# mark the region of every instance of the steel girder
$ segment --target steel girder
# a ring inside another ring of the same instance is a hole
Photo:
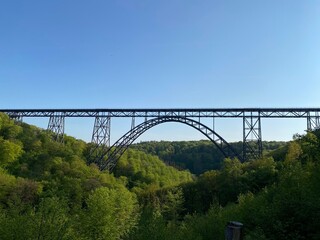
[[[118,160],[121,156],[132,143],[142,134],[149,129],[159,124],[167,122],[178,122],[183,123],[192,127],[198,130],[214,143],[214,144],[222,153],[226,157],[237,157],[242,160],[241,156],[230,146],[228,142],[210,128],[198,121],[188,118],[176,117],[172,117],[165,117],[155,118],[151,119],[140,124],[133,128],[124,135],[116,142],[106,151],[102,154],[100,158],[96,163],[101,170],[107,169],[110,171],[114,168]]]

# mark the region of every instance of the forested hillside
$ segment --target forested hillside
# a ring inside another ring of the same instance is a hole
[[[172,165],[178,168],[184,169],[188,169],[192,173],[197,174],[197,175],[205,172],[209,170],[216,170],[221,168],[223,164],[224,156],[221,152],[211,141],[207,140],[202,140],[200,141],[176,141],[172,142],[166,141],[162,141],[158,142],[154,141],[146,142],[142,142],[132,145],[131,148],[140,150],[150,154],[158,156],[169,165]],[[264,154],[267,154],[286,145],[286,142],[276,141],[265,141],[261,144],[263,144]],[[239,153],[243,152],[242,151],[242,142],[234,142],[229,144]]]
[[[316,132],[296,137],[288,146],[273,152],[270,156],[250,162],[241,163],[238,159],[224,159],[219,170],[210,170],[196,177],[187,171],[180,171],[163,163],[154,152],[150,155],[136,149],[129,149],[122,157],[113,173],[102,172],[93,164],[87,166],[86,161],[90,145],[66,135],[64,144],[54,142],[50,132],[22,123],[17,124],[1,113],[0,118],[0,239],[105,239],[142,240],[146,239],[195,240],[224,239],[224,230],[227,222],[232,220],[244,223],[245,239],[320,239],[320,134]],[[197,145],[196,141],[189,144]],[[151,149],[155,147],[150,143]]]
[[[178,171],[172,167],[168,167],[156,157],[141,152],[130,150],[124,155],[116,169],[115,176],[106,172],[100,172],[95,165],[87,166],[85,156],[88,151],[88,146],[85,142],[66,136],[63,144],[53,141],[51,133],[26,124],[16,124],[5,115],[0,114],[0,235],[0,239],[117,239],[128,234],[132,227],[136,225],[140,215],[140,208],[137,195],[148,188],[157,189],[167,187],[173,187],[185,182],[192,181],[191,173],[184,171]]]

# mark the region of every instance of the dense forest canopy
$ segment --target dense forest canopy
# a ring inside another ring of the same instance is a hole
[[[207,140],[202,140],[198,141],[176,141],[172,142],[166,141],[157,142],[157,141],[142,142],[132,145],[131,148],[143,151],[149,154],[155,155],[157,156],[168,164],[182,169],[188,169],[192,173],[199,175],[209,170],[216,170],[221,168],[224,160],[224,156],[221,152],[211,141]],[[264,154],[268,154],[275,150],[286,146],[286,142],[280,141],[263,141],[262,145],[264,152]],[[239,154],[242,153],[242,142],[234,142],[230,143],[231,147],[236,150]]]
[[[52,133],[24,123],[16,123],[4,114],[0,115],[0,239],[106,239],[141,240],[145,239],[194,240],[224,239],[224,230],[227,222],[233,220],[243,222],[245,239],[320,239],[320,141],[320,132],[314,131],[302,136],[297,135],[289,144],[269,143],[268,153],[261,159],[242,163],[237,159],[219,159],[217,165],[212,159],[219,154],[208,141],[194,142],[148,142],[135,145],[122,156],[113,173],[101,171],[93,164],[88,165],[86,157],[91,145],[66,135],[64,144],[53,141]],[[186,170],[181,171],[164,163],[161,159],[182,165]]]

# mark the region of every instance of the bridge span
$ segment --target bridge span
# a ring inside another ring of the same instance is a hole
[[[262,135],[261,118],[302,118],[306,119],[306,130],[311,131],[320,128],[320,108],[172,108],[164,108],[154,109],[148,108],[126,109],[104,109],[100,108],[98,109],[0,109],[0,111],[7,114],[17,121],[22,121],[24,117],[45,117],[49,118],[48,129],[54,133],[55,139],[57,141],[63,142],[65,118],[74,117],[90,117],[95,119],[92,136],[93,147],[89,161],[97,164],[101,170],[107,169],[111,171],[123,153],[139,136],[152,127],[167,122],[177,122],[185,124],[198,130],[210,140],[223,153],[225,157],[237,157],[243,161],[250,159],[255,159],[262,156]],[[223,137],[214,131],[214,124],[209,126],[201,121],[205,118],[211,118],[213,122],[217,118],[241,118],[243,122],[243,146],[242,153],[236,152]],[[111,121],[112,118],[131,118],[131,129],[110,147]],[[135,118],[143,118],[143,122],[137,126],[135,123]]]

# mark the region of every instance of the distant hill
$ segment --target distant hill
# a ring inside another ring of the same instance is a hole
[[[171,165],[181,169],[187,169],[191,172],[197,175],[209,170],[215,170],[221,168],[224,157],[220,150],[215,146],[208,140],[202,140],[198,141],[154,141],[142,142],[132,145],[131,148],[146,152],[146,153],[158,156],[161,159],[169,165]],[[263,144],[264,154],[269,154],[274,151],[284,146],[288,143],[281,141],[264,141]],[[242,142],[234,142],[229,144],[238,152],[242,152]]]

